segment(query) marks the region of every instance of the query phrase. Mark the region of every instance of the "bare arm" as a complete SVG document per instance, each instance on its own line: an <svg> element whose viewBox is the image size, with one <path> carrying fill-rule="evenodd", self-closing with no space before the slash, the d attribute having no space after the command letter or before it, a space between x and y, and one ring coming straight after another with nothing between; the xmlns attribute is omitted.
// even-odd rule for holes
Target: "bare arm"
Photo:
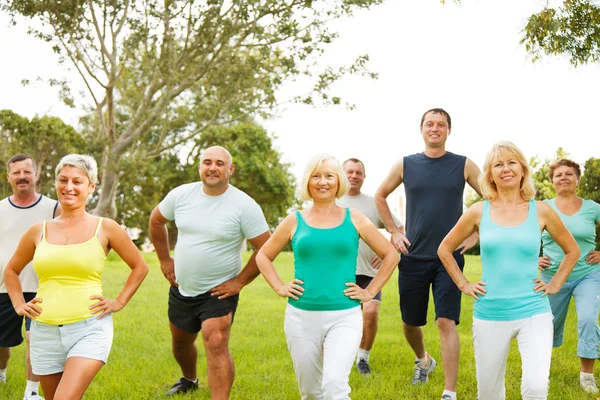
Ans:
<svg viewBox="0 0 600 400"><path fill-rule="evenodd" d="M580 255L580 250L575 240L558 215L547 203L537 201L538 215L543 224L543 228L549 233L565 254L555 274L548 284L546 284L538 278L534 281L538 284L534 288L535 292L544 291L543 296L547 294L554 294L558 292L571 272L578 260Z"/></svg>
<svg viewBox="0 0 600 400"><path fill-rule="evenodd" d="M114 250L128 266L131 270L128 278L123 288L115 300L108 299L102 296L92 296L92 299L98 299L99 301L93 304L91 308L93 314L101 313L98 318L102 318L106 314L119 311L126 306L138 289L148 272L148 267L146 262L142 255L123 228L114 221L110 219L104 219L102 223L102 229L101 233L108 241L108 246Z"/></svg>
<svg viewBox="0 0 600 400"><path fill-rule="evenodd" d="M380 291L390 278L399 260L399 256L394 247L377 229L373 223L363 214L357 210L351 210L352 221L357 230L359 235L365 242L382 260L381 265L376 275L365 290L354 283L345 284L350 287L343 292L352 299L357 299L363 301L369 301Z"/></svg>
<svg viewBox="0 0 600 400"><path fill-rule="evenodd" d="M267 241L271 237L270 232L267 231L252 239L247 239L256 249L251 256L245 267L242 270L239 275L229 280L218 285L210 290L212 296L218 296L219 299L223 299L234 295L240 292L242 288L252 282L260 273L256 264L256 254Z"/></svg>
<svg viewBox="0 0 600 400"><path fill-rule="evenodd" d="M21 239L15 252L7 264L4 271L3 277L7 290L16 313L32 319L40 315L41 309L35 304L43 300L36 298L26 304L23 294L22 287L19 279L19 275L22 271L33 258L35 251L37 238L41 237L42 228L43 224L38 223L28 229Z"/></svg>
<svg viewBox="0 0 600 400"><path fill-rule="evenodd" d="M483 197L479 186L478 179L481 172L478 166L471 160L467 157L465 164L465 178L467 182L476 192L480 197ZM479 234L476 230L471 235L462 242L457 248L461 254L463 254L476 245L479 239Z"/></svg>
<svg viewBox="0 0 600 400"><path fill-rule="evenodd" d="M458 266L452 254L462 242L478 230L478 227L481 217L483 203L480 202L473 205L464 213L456 224L443 240L438 249L438 255L453 281L462 292L479 300L478 295L485 295L485 284L482 280L476 283L470 283Z"/></svg>
<svg viewBox="0 0 600 400"><path fill-rule="evenodd" d="M396 249L404 254L408 252L407 248L410 244L405 235L403 227L397 227L386 200L389 195L403 182L403 160L401 159L393 165L391 170L378 189L374 197L376 206L387 231L392 235L391 240L392 243Z"/></svg>
<svg viewBox="0 0 600 400"><path fill-rule="evenodd" d="M174 261L170 254L168 242L168 232L166 227L166 223L171 222L162 215L158 207L155 207L152 212L150 217L149 228L150 238L155 250L164 276L169 282L171 286L177 286L174 270Z"/></svg>
<svg viewBox="0 0 600 400"><path fill-rule="evenodd" d="M287 216L276 229L274 233L260 250L256 257L257 265L261 273L267 282L278 295L282 297L289 297L297 300L304 290L301 286L303 282L297 279L292 280L289 284L284 284L273 265L273 261L277 256L290 241L293 233L296 229L297 223L296 215L294 213Z"/></svg>

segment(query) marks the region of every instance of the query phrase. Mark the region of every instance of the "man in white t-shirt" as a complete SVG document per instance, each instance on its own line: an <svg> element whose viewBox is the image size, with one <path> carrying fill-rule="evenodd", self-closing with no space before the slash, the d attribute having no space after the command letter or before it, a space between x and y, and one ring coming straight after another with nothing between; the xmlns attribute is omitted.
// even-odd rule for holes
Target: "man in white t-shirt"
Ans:
<svg viewBox="0 0 600 400"><path fill-rule="evenodd" d="M343 167L350 184L349 192L337 201L340 206L357 209L370 219L373 224L379 228L385 228L375 204L374 198L361 192L361 188L366 177L364 164L356 158L350 158L343 163ZM379 306L382 296L381 291L370 301L362 304L363 318L363 333L357 356L356 365L360 374L370 374L371 370L369 362L370 351L375 339L378 327ZM367 287L375 275L381 264L381 260L361 238L359 242L359 253L357 258L356 283L363 288ZM397 226L403 231L401 223L394 217Z"/></svg>
<svg viewBox="0 0 600 400"><path fill-rule="evenodd" d="M38 171L36 163L28 154L16 154L7 161L7 178L12 190L12 195L0 200L0 384L6 383L6 371L11 353L11 348L23 343L22 328L24 319L15 312L3 281L3 271L16 249L22 236L31 225L46 220L52 219L59 214L58 203L36 192L36 184L38 176ZM39 395L39 377L33 374L29 358L29 331L31 320L26 318L26 369L27 381L23 400L44 400ZM38 278L30 262L19 276L25 300L29 301L34 298L38 289Z"/></svg>
<svg viewBox="0 0 600 400"><path fill-rule="evenodd" d="M174 356L181 368L183 376L166 394L170 395L198 389L196 337L201 330L208 366L208 384L212 400L228 399L234 378L234 363L228 348L230 330L238 302L240 290L259 275L254 253L242 270L241 249L245 238L258 250L270 236L266 221L259 205L246 194L229 184L229 179L235 168L230 154L224 147L216 146L205 150L202 154L199 166L200 182L182 185L172 190L152 212L150 220L150 236L155 248L163 273L171 285L169 296L169 316ZM179 230L174 259L170 257L166 224L174 220Z"/></svg>

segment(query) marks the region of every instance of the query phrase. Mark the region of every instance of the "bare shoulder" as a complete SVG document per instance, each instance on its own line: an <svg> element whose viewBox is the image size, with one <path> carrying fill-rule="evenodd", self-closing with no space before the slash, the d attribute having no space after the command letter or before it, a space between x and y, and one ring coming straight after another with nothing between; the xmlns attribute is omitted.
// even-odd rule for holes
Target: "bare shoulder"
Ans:
<svg viewBox="0 0 600 400"><path fill-rule="evenodd" d="M476 221L479 221L481 217L484 203L484 201L479 201L470 206L464 214L464 217L467 218L472 219Z"/></svg>
<svg viewBox="0 0 600 400"><path fill-rule="evenodd" d="M551 216L557 215L550 205L547 203L543 201L536 200L536 204L537 212L538 216L546 218L549 217L553 217Z"/></svg>

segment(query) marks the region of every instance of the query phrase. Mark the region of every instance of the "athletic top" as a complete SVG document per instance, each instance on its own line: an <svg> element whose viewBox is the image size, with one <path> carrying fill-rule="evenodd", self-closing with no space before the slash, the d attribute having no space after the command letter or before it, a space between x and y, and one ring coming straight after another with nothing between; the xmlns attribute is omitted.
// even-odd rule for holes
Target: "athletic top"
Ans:
<svg viewBox="0 0 600 400"><path fill-rule="evenodd" d="M408 248L408 257L423 260L438 260L437 251L439 246L443 239L454 226L462 214L463 206L463 194L465 183L464 173L466 157L447 152L441 158L431 158L422 153L406 156L403 160L403 180L406 196L406 235L411 244Z"/></svg>
<svg viewBox="0 0 600 400"><path fill-rule="evenodd" d="M89 307L98 301L89 299L93 295L102 295L102 274L106 257L105 251L98 239L98 235L103 218L100 218L94 236L84 243L67 245L54 245L47 242L46 237L46 221L44 221L42 239L36 248L33 260L33 266L39 277L40 284L37 296L44 301L37 305L42 309L42 313L35 319L40 322L53 325L69 324L89 318L92 314Z"/></svg>
<svg viewBox="0 0 600 400"><path fill-rule="evenodd" d="M528 219L518 226L504 227L493 222L490 216L490 205L488 200L484 202L480 224L480 241L482 268L482 279L486 284L486 294L474 303L473 314L475 318L484 320L509 321L527 318L551 311L547 297L541 297L541 293L534 292L534 281L538 276L538 259L541 240L541 236L537 214L536 202L532 199L529 203Z"/></svg>
<svg viewBox="0 0 600 400"><path fill-rule="evenodd" d="M54 218L58 203L41 194L36 202L28 206L24 207L18 206L11 202L10 197L5 198L0 201L0 293L7 293L3 278L4 268L14 253L24 233L34 224L45 220ZM35 293L38 288L38 279L30 262L22 271L19 277L21 284L23 293Z"/></svg>
<svg viewBox="0 0 600 400"><path fill-rule="evenodd" d="M592 200L584 200L580 209L573 215L569 216L562 213L556 206L555 199L545 200L557 213L567 228L571 233L575 239L581 251L580 258L572 271L568 276L567 281L572 281L577 280L592 272L600 269L600 263L592 264L587 264L586 258L591 250L595 250L596 228L598 221L600 221L600 205ZM561 262L564 257L564 253L560 247L545 230L542 235L543 253L550 258L551 266L545 269L543 273L546 277L551 278L556 272Z"/></svg>
<svg viewBox="0 0 600 400"><path fill-rule="evenodd" d="M355 196L343 195L336 203L342 207L353 208L359 210L378 228L383 228L385 227L383 222L376 207L374 197L361 193ZM371 260L377 254L361 239L359 239L359 245L356 271L356 275L363 275L373 277L375 276L378 270L371 267ZM396 217L392 216L397 227L401 225L400 221Z"/></svg>
<svg viewBox="0 0 600 400"><path fill-rule="evenodd" d="M241 251L244 239L252 239L268 231L268 227L260 206L248 195L231 185L227 189L223 194L216 196L207 195L204 191L202 181L182 185L169 192L159 205L160 212L167 220L174 220L178 230L178 234L174 258L176 280L180 294L189 297L205 293L216 286L240 274L242 262Z"/></svg>
<svg viewBox="0 0 600 400"><path fill-rule="evenodd" d="M321 311L344 310L359 306L361 301L351 299L344 294L347 282L355 282L356 262L358 251L358 233L351 220L350 209L346 209L345 217L341 225L333 228L315 228L308 225L302 217L300 212L296 211L297 221L297 227L291 242L294 256L295 278L304 282L303 286L305 290L299 300L289 299L289 304L300 309L310 311Z"/></svg>

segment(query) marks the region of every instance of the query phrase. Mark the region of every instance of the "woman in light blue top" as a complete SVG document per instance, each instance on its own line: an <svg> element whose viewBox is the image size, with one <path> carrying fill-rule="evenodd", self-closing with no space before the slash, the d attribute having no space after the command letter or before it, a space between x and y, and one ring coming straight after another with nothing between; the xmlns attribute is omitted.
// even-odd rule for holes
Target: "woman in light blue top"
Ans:
<svg viewBox="0 0 600 400"><path fill-rule="evenodd" d="M575 194L580 181L581 170L579 164L567 159L561 159L550 166L548 173L558 197L546 201L557 213L577 242L581 252L579 260L560 291L549 299L554 319L554 333L553 346L558 348L563 342L564 326L571 296L575 299L578 322L578 339L577 354L580 358L580 385L588 393L599 393L593 374L594 364L599 355L600 331L598 320L600 305L600 251L596 251L596 226L600 224L600 204L593 201L580 198ZM550 235L545 232L542 236L543 256L539 258L539 266L542 271L541 278L548 283L556 273L560 263L564 256L563 251Z"/></svg>
<svg viewBox="0 0 600 400"><path fill-rule="evenodd" d="M522 152L511 142L496 143L487 156L479 182L485 201L474 204L460 219L439 246L438 255L453 280L462 292L476 299L474 307L473 336L478 386L478 396L480 400L505 400L504 378L508 353L512 337L517 339L522 362L522 379L521 392L523 399L547 399L552 345L552 315L547 295L557 294L580 255L577 244L557 215L548 204L535 201L530 169ZM470 283L457 265L451 253L476 230L479 231L482 263L482 279L478 282ZM538 258L542 231L547 231L556 241L565 254L555 275L548 283L538 279Z"/></svg>
<svg viewBox="0 0 600 400"><path fill-rule="evenodd" d="M357 353L362 333L362 315L359 302L368 302L380 291L391 275L399 260L399 256L389 241L384 238L370 220L358 210L339 207L335 200L348 191L348 180L339 162L331 156L321 155L313 158L306 167L300 189L302 197L306 200L312 200L312 207L288 215L257 254L256 262L265 279L280 297L289 298L285 316L284 329L288 346L292 359L302 400L336 399L341 400L350 398L349 375ZM359 237L363 239L382 260L379 271L366 289L362 289L355 281ZM273 261L290 241L294 254L294 279L288 284L284 284L274 268Z"/></svg>

